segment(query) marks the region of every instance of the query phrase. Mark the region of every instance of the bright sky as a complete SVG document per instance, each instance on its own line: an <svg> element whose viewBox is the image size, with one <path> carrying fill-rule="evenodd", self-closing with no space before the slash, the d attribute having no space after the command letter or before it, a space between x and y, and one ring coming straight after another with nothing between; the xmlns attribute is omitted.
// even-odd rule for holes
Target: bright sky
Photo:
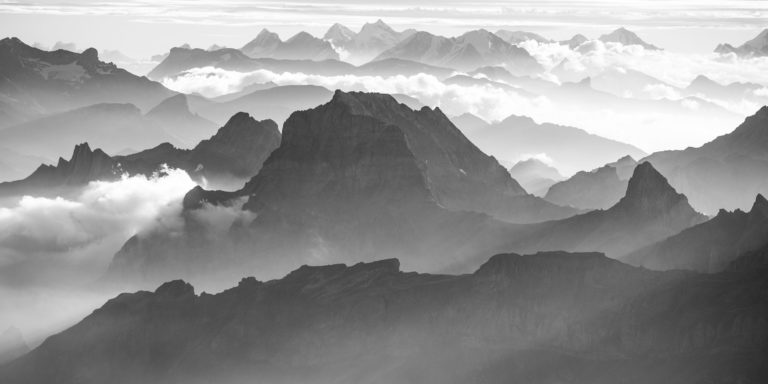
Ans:
<svg viewBox="0 0 768 384"><path fill-rule="evenodd" d="M264 27L277 31L284 39L303 29L320 37L332 23L340 22L357 31L363 23L381 18L396 29L416 28L446 35L455 35L474 28L528 30L555 39L565 39L578 32L594 38L621 25L633 30L646 41L669 50L684 52L710 52L720 41L741 44L768 26L768 2L751 0L633 0L629 1L603 0L472 1L468 0L390 0L378 2L355 0L312 1L306 0L260 1L232 0L114 0L110 1L60 0L0 0L0 36L16 36L29 43L37 42L49 46L58 41L74 42L81 50L91 45L99 49L117 49L133 57L142 58L167 51L170 47L188 43L197 47L207 47L212 44L239 47L254 37Z"/></svg>

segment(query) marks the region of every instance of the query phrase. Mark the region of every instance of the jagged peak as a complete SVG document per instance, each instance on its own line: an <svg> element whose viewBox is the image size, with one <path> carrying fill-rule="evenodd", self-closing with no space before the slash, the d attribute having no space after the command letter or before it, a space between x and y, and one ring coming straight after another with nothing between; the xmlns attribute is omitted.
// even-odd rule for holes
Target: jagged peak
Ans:
<svg viewBox="0 0 768 384"><path fill-rule="evenodd" d="M626 194L616 206L649 214L669 211L674 206L681 202L687 203L687 199L684 195L680 194L671 186L666 178L653 167L651 163L646 161L637 165L628 183Z"/></svg>

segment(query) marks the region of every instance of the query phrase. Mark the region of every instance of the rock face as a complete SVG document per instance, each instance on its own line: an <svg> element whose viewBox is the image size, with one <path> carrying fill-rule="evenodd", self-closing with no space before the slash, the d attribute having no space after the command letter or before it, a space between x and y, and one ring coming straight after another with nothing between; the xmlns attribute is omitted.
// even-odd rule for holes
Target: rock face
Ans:
<svg viewBox="0 0 768 384"><path fill-rule="evenodd" d="M317 61L328 60L338 60L339 56L330 43L326 41L319 39L305 32L300 32L295 35L284 42L274 33L265 29L254 39L240 49L243 53L253 58L266 58L296 60L313 60Z"/></svg>
<svg viewBox="0 0 768 384"><path fill-rule="evenodd" d="M565 219L541 224L538 229L510 245L509 249L519 252L527 252L534 250L602 251L611 257L620 257L630 252L678 233L683 230L704 221L706 217L698 213L689 205L686 197L676 192L662 175L656 171L650 163L645 162L638 165L629 181L625 195L618 203L606 210L597 210Z"/></svg>
<svg viewBox="0 0 768 384"><path fill-rule="evenodd" d="M499 37L485 30L470 31L456 38L447 38L431 34L427 32L418 32L377 56L376 60L395 58L421 62L427 64L465 70L473 70L486 65L504 65L515 74L530 74L542 70L541 65L524 49L511 44Z"/></svg>
<svg viewBox="0 0 768 384"><path fill-rule="evenodd" d="M692 205L706 214L715 214L722 208L732 210L737 209L748 210L756 194L768 194L768 107L762 107L757 113L749 117L731 133L719 137L703 146L679 151L666 151L654 153L643 160L651 163L669 178L671 184L689 197Z"/></svg>
<svg viewBox="0 0 768 384"><path fill-rule="evenodd" d="M23 117L35 117L100 103L132 103L144 109L156 104L174 93L159 84L142 77L136 76L110 63L100 62L96 49L90 48L81 53L77 53L64 50L44 51L27 45L17 38L0 39L0 92L4 100L12 102L9 106ZM13 121L1 121L0 126L6 126Z"/></svg>
<svg viewBox="0 0 768 384"><path fill-rule="evenodd" d="M574 254L557 252L532 255L498 254L471 274L452 276L401 272L396 259L351 265L303 266L280 279L263 282L246 277L235 287L214 295L196 295L191 285L179 280L164 284L154 292L143 291L116 297L71 328L50 338L32 352L0 370L0 381L17 383L114 383L209 382L233 383L247 381L279 383L504 383L508 382L549 383L667 383L718 382L761 383L768 377L763 358L768 339L765 329L768 302L762 293L768 288L765 266L753 269L734 268L714 276L675 272L655 272L622 264L596 253ZM750 255L749 265L761 265Z"/></svg>
<svg viewBox="0 0 768 384"><path fill-rule="evenodd" d="M738 210L731 212L722 210L713 219L688 229L676 235L627 255L623 260L631 264L659 270L678 269L685 269L703 272L718 272L724 269L741 254L759 249L768 245L768 202L762 195L758 195L750 211L746 212Z"/></svg>
<svg viewBox="0 0 768 384"><path fill-rule="evenodd" d="M744 57L755 57L768 56L768 29L765 29L754 38L738 47L734 47L729 44L720 44L715 48L714 52L722 54L734 53L739 56Z"/></svg>
<svg viewBox="0 0 768 384"><path fill-rule="evenodd" d="M651 44L647 43L640 38L634 33L622 27L617 29L611 33L600 36L599 40L606 42L611 42L620 43L624 45L640 45L646 49L653 50L659 50L661 49Z"/></svg>

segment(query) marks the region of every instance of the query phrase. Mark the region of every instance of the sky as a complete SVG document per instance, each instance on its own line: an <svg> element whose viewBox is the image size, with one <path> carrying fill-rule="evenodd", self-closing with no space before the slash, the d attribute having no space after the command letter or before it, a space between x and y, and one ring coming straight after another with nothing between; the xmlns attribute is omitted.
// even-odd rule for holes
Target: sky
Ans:
<svg viewBox="0 0 768 384"><path fill-rule="evenodd" d="M262 28L268 28L287 38L303 29L320 37L336 21L357 30L365 23L382 19L396 29L415 28L450 36L476 28L525 30L539 33L553 39L566 39L579 32L593 39L622 25L633 30L645 40L668 50L697 53L710 52L719 42L741 44L768 26L768 2L749 0L722 1L648 0L504 1L430 0L415 2L408 0L390 0L383 2L346 0L324 1L293 0L271 1L221 0L170 0L166 1L132 0L95 1L77 0L60 1L56 0L29 1L19 0L0 0L0 36L16 36L27 42L51 46L58 41L73 42L81 49L92 46L98 49L118 50L132 57L141 59L167 51L171 47L187 43L195 47L207 47L213 44L240 47L257 35Z"/></svg>

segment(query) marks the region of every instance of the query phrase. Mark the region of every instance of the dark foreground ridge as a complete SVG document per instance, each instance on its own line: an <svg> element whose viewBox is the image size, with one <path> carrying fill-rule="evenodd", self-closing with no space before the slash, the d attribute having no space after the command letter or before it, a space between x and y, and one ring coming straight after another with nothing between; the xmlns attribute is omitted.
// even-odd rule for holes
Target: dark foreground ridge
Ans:
<svg viewBox="0 0 768 384"><path fill-rule="evenodd" d="M622 264L597 253L574 254L554 252L525 256L504 253L493 257L471 275L434 275L402 272L396 259L351 265L304 266L277 280L262 282L252 278L242 279L238 286L217 294L195 294L192 286L180 280L165 283L155 291L119 295L68 330L49 338L38 349L0 369L2 383L236 383L240 382L303 383L603 383L764 383L768 375L764 360L768 342L768 300L765 296L768 248L741 258L728 271L715 275L675 272L655 272Z"/></svg>

